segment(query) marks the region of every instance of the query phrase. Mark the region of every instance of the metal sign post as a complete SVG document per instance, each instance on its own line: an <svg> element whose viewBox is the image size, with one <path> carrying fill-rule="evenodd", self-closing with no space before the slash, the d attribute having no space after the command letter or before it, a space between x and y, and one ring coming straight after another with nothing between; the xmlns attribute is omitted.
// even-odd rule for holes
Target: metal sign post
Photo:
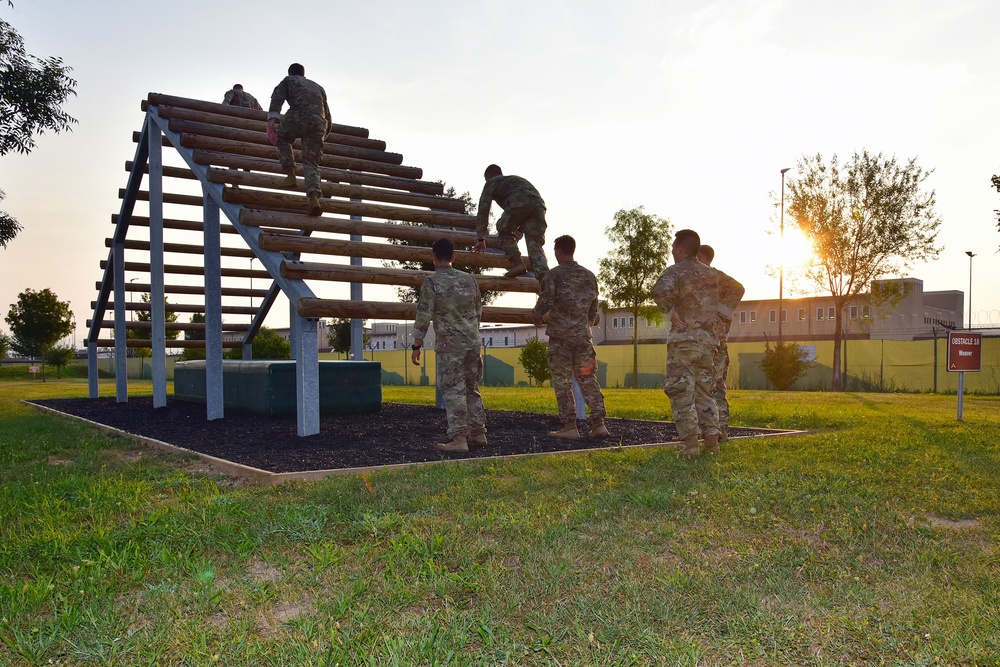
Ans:
<svg viewBox="0 0 1000 667"><path fill-rule="evenodd" d="M981 372L982 333L950 331L948 337L947 371L952 372L958 372L958 392L957 421L963 421L964 376L964 372Z"/></svg>

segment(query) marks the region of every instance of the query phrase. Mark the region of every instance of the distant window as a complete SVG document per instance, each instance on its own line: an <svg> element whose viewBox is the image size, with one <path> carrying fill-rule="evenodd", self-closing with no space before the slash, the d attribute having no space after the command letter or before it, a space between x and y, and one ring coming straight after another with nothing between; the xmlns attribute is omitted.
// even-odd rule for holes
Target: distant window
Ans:
<svg viewBox="0 0 1000 667"><path fill-rule="evenodd" d="M493 345L493 340L492 335L489 339L488 345L492 347Z"/></svg>
<svg viewBox="0 0 1000 667"><path fill-rule="evenodd" d="M628 322L628 328L634 328L635 324L634 319L634 317L629 317Z"/></svg>
<svg viewBox="0 0 1000 667"><path fill-rule="evenodd" d="M757 322L757 312L755 311L751 311L750 314L750 319L751 323L753 323Z"/></svg>
<svg viewBox="0 0 1000 667"><path fill-rule="evenodd" d="M395 339L393 342L393 348L396 349L397 349L397 342Z"/></svg>
<svg viewBox="0 0 1000 667"><path fill-rule="evenodd" d="M806 309L804 308L799 308L798 311L798 320L803 322L806 318Z"/></svg>
<svg viewBox="0 0 1000 667"><path fill-rule="evenodd" d="M618 328L618 319L619 318L616 317L612 318L612 328Z"/></svg>
<svg viewBox="0 0 1000 667"><path fill-rule="evenodd" d="M851 306L850 309L850 319L855 321L858 317L858 310L859 310L857 306Z"/></svg>
<svg viewBox="0 0 1000 667"><path fill-rule="evenodd" d="M504 338L504 346L508 346L509 344L509 339L506 335Z"/></svg>
<svg viewBox="0 0 1000 667"><path fill-rule="evenodd" d="M747 315L746 311L739 311L739 320L740 324L746 324L747 322Z"/></svg>
<svg viewBox="0 0 1000 667"><path fill-rule="evenodd" d="M787 309L782 309L781 314L781 321L783 322L787 322L788 320L788 316Z"/></svg>
<svg viewBox="0 0 1000 667"><path fill-rule="evenodd" d="M867 319L870 318L870 306L866 305L862 307L862 311L861 309L863 319Z"/></svg>
<svg viewBox="0 0 1000 667"><path fill-rule="evenodd" d="M777 316L776 310L772 309L770 310L769 311L769 322L776 322Z"/></svg>
<svg viewBox="0 0 1000 667"><path fill-rule="evenodd" d="M829 308L828 309L828 319L832 320L836 319L836 309L835 307L831 307Z"/></svg>
<svg viewBox="0 0 1000 667"><path fill-rule="evenodd" d="M824 320L825 318L825 310L823 307L819 307L816 311L816 319L819 320Z"/></svg>

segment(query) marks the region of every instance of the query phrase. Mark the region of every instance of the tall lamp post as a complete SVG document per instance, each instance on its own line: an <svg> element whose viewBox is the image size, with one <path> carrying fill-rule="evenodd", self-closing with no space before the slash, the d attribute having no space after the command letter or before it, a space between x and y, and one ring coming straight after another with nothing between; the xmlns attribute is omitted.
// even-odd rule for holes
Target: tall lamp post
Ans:
<svg viewBox="0 0 1000 667"><path fill-rule="evenodd" d="M968 327L971 331L972 325L972 274L972 258L977 255L970 251L966 251L967 257L968 255L970 261L969 280L969 310Z"/></svg>
<svg viewBox="0 0 1000 667"><path fill-rule="evenodd" d="M780 252L779 275L779 302L778 315L778 341L782 343L782 328L783 296L783 280L784 258L784 207L785 175L791 168L784 168L780 170L781 178L781 201L780 224Z"/></svg>

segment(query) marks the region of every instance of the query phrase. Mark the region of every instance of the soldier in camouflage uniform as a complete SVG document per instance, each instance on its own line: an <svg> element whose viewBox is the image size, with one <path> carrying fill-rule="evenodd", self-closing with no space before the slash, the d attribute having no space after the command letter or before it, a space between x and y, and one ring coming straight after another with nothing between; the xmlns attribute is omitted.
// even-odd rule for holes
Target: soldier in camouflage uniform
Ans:
<svg viewBox="0 0 1000 667"><path fill-rule="evenodd" d="M274 89L269 107L267 133L272 144L278 147L282 168L288 176L281 186L296 187L292 142L298 137L302 142L301 154L306 189L309 199L309 215L318 216L323 214L319 199L322 193L319 166L322 159L324 139L332 127L331 115L325 91L322 86L305 78L305 70L301 64L295 63L288 68L288 74ZM290 107L282 119L280 112L285 101ZM280 125L275 128L280 118Z"/></svg>
<svg viewBox="0 0 1000 667"><path fill-rule="evenodd" d="M730 360L728 352L727 339L734 311L740 302L745 292L743 285L723 272L716 269L719 275L720 297L720 308L715 330L720 343L714 358L714 397L717 405L720 434L719 443L728 442L728 428L730 413L726 385ZM715 253L711 246L702 243L697 254L698 260L707 266L711 266Z"/></svg>
<svg viewBox="0 0 1000 667"><path fill-rule="evenodd" d="M678 433L684 444L683 454L690 456L700 454L699 439L699 422L703 423L706 452L718 452L719 427L717 407L714 398L714 357L720 343L716 333L720 305L718 272L696 260L701 240L695 231L683 229L675 234L672 250L675 263L663 272L653 288L653 298L664 313L674 312L671 321L680 326L672 326L667 336L667 359L664 389L669 398Z"/></svg>
<svg viewBox="0 0 1000 667"><path fill-rule="evenodd" d="M225 93L224 97L223 104L240 107L258 110L262 110L261 106L255 97L244 91L242 84L234 84L233 88Z"/></svg>
<svg viewBox="0 0 1000 667"><path fill-rule="evenodd" d="M435 272L424 279L419 295L413 333L414 337L412 360L415 365L419 365L422 345L429 325L433 320L435 335L435 350L437 354L437 381L444 399L450 442L434 445L441 451L467 452L469 445L483 446L487 444L485 422L485 413L478 385L483 376L483 363L480 353L479 327L482 313L482 302L477 283L472 276L453 267L454 245L450 240L442 238L433 244L432 249Z"/></svg>
<svg viewBox="0 0 1000 667"><path fill-rule="evenodd" d="M504 276L515 277L528 273L517 245L522 234L526 239L527 253L536 277L540 282L549 269L543 248L545 231L547 227L545 219L546 206L538 192L530 182L519 176L504 176L499 166L493 164L488 167L484 174L486 181L481 195L477 212L477 229L478 241L474 248L475 252L484 252L486 248L485 240L488 233L490 208L494 200L505 210L496 224L500 246L512 266Z"/></svg>
<svg viewBox="0 0 1000 667"><path fill-rule="evenodd" d="M576 419L576 402L571 381L575 375L592 418L591 437L610 437L604 422L606 414L603 395L596 377L597 363L592 341L591 328L598 318L598 286L594 274L574 261L576 242L571 236L561 236L554 241L554 252L558 265L546 274L541 286L541 291L533 310L535 326L542 327L542 319L547 313L548 358L552 386L555 392L562 428L548 434L560 438L574 440L581 438Z"/></svg>

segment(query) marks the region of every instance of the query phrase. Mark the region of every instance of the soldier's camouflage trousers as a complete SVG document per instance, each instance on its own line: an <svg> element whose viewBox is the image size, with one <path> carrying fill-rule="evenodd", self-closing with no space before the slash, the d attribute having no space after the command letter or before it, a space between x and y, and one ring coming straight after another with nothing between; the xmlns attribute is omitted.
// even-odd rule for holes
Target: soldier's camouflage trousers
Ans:
<svg viewBox="0 0 1000 667"><path fill-rule="evenodd" d="M597 379L597 364L595 352L590 340L577 341L560 338L550 338L548 342L548 359L551 376L551 383L556 395L559 417L563 424L576 423L576 404L571 380L575 376L580 387L586 404L594 418L604 418L606 414L603 395Z"/></svg>
<svg viewBox="0 0 1000 667"><path fill-rule="evenodd" d="M714 396L717 406L719 427L728 427L730 415L726 384L728 375L728 370L730 363L727 342L723 340L720 345L714 356Z"/></svg>
<svg viewBox="0 0 1000 667"><path fill-rule="evenodd" d="M483 376L483 362L478 348L469 351L439 352L437 358L437 381L440 386L447 417L447 435L452 438L457 435L473 436L485 433L485 413L479 388L479 383Z"/></svg>
<svg viewBox="0 0 1000 667"><path fill-rule="evenodd" d="M520 206L504 211L496 225L500 245L507 258L514 264L521 256L518 246L518 233L522 233L526 242L527 254L532 264L536 278L540 281L548 270L548 266L543 247L545 242L545 234L547 227L545 219L545 206L539 203Z"/></svg>
<svg viewBox="0 0 1000 667"><path fill-rule="evenodd" d="M319 166L322 160L323 148L323 140L326 130L326 120L317 116L304 117L288 113L280 122L276 131L281 167L286 171L294 167L292 148L291 144L296 139L301 139L301 158L305 181L305 189L307 193L314 192L321 194Z"/></svg>
<svg viewBox="0 0 1000 667"><path fill-rule="evenodd" d="M715 435L720 434L717 407L713 396L715 383L714 355L717 348L691 341L668 343L664 390L669 397L674 421L680 438L699 434L699 421L702 425L702 435Z"/></svg>

